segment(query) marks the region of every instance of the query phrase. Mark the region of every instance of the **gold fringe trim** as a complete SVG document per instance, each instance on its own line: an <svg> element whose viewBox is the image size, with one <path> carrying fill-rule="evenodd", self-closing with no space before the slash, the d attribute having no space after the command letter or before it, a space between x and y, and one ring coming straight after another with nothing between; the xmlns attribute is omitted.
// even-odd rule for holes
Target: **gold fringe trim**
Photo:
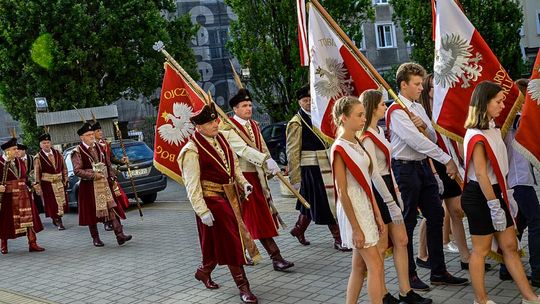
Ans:
<svg viewBox="0 0 540 304"><path fill-rule="evenodd" d="M487 257L492 260L498 263L504 263L503 256L500 254L496 252L492 251L490 251ZM521 249L517 251L520 258L525 256L526 255L524 250L522 249Z"/></svg>
<svg viewBox="0 0 540 304"><path fill-rule="evenodd" d="M387 248L385 251L384 255L384 259L386 259L392 256L393 256L393 247L389 247L391 248Z"/></svg>

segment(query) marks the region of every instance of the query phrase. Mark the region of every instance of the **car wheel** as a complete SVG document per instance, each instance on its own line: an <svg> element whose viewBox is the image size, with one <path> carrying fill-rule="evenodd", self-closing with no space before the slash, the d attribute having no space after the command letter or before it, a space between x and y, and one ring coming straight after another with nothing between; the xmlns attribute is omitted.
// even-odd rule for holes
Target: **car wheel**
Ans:
<svg viewBox="0 0 540 304"><path fill-rule="evenodd" d="M285 149L281 149L278 154L278 162L282 165L287 165L287 155Z"/></svg>
<svg viewBox="0 0 540 304"><path fill-rule="evenodd" d="M155 202L157 198L157 193L151 193L153 194L143 195L141 198L142 202L146 204L150 204Z"/></svg>

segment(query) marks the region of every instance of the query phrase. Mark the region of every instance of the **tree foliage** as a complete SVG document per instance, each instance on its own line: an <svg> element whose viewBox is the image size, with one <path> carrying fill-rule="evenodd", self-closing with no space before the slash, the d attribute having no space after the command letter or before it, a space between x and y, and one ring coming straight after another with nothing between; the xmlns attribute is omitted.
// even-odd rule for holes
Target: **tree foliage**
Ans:
<svg viewBox="0 0 540 304"><path fill-rule="evenodd" d="M163 16L175 9L173 0L111 0L107 1L89 0L28 0L24 1L0 0L0 95L0 101L8 112L22 124L26 142L34 142L36 133L34 97L43 96L47 98L50 111L71 109L73 105L82 108L109 104L122 97L132 99L141 95L149 96L160 86L163 73L163 55L151 49L156 40L164 41L167 49L192 75L196 75L195 57L188 45L196 30L187 15L168 21Z"/></svg>
<svg viewBox="0 0 540 304"><path fill-rule="evenodd" d="M261 103L274 120L283 120L289 118L298 108L294 91L308 82L308 68L300 66L297 26L296 1L271 0L263 1L225 0L239 18L231 24L230 40L228 46L243 67L248 67L250 71L249 87L255 100ZM365 20L374 18L374 12L371 0L326 0L321 2L342 28L355 41L361 41L361 25Z"/></svg>
<svg viewBox="0 0 540 304"><path fill-rule="evenodd" d="M523 16L521 7L517 1L505 0L460 0L461 5L467 17L480 33L511 77L519 78L523 69L522 55L520 49L520 38L519 31L523 21ZM405 41L410 42L413 47L411 56L413 60L419 63L429 70L433 70L434 52L434 43L432 39L432 17L430 1L422 0L391 0L394 10L394 19L404 29Z"/></svg>

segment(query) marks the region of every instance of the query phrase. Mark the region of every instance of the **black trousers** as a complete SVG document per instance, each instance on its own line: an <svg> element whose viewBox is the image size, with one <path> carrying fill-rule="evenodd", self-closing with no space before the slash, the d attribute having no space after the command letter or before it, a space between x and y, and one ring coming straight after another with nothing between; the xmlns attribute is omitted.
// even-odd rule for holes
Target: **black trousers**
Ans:
<svg viewBox="0 0 540 304"><path fill-rule="evenodd" d="M392 166L400 192L401 192L404 205L403 216L409 241L407 247L408 251L409 269L409 276L416 275L416 265L414 261L413 242L414 230L417 224L418 207L421 211L426 220L427 246L429 253L429 259L432 275L440 275L446 272L446 268L443 250L442 231L444 216L444 210L442 207L442 202L439 196L437 183L427 160L417 161L403 161L392 159Z"/></svg>

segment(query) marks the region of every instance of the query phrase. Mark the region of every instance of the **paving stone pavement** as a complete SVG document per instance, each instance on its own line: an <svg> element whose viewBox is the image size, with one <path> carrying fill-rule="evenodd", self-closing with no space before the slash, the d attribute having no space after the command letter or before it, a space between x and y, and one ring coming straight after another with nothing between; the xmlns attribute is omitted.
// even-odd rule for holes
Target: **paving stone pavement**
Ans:
<svg viewBox="0 0 540 304"><path fill-rule="evenodd" d="M9 254L0 256L0 288L9 291L12 295L29 296L56 303L90 303L94 304L117 303L141 304L146 303L240 303L237 290L226 266L217 266L212 278L222 287L213 291L205 289L202 284L194 279L193 274L200 261L200 251L193 212L182 187L171 181L167 190L159 194L157 203L144 206L144 220L140 219L135 208L128 212L128 220L123 222L126 232L133 235L133 240L120 248L116 243L113 232L106 232L99 227L105 247L99 248L93 246L87 228L78 226L76 213L67 214L64 221L68 230L58 232L48 219L43 219L46 230L38 234L38 243L47 249L41 253L29 253L25 237L9 241ZM343 303L350 269L351 254L336 251L332 246L331 236L326 226L310 225L305 236L312 242L310 246L302 246L284 230L276 240L285 258L295 262L296 266L289 273L275 272L262 245L263 262L253 267L245 267L252 289L262 303ZM497 267L486 275L486 285L491 298L498 303L520 303L520 297L514 283L499 281ZM436 287L423 295L433 298L435 303L457 304L474 302L471 286L461 287ZM297 217L292 198L281 198L278 182L272 182L271 186L277 206L290 229ZM398 291L396 275L391 259L386 259L386 278L388 289L395 295ZM468 278L468 272L459 270L459 255L447 253L446 258L449 271ZM20 300L7 302L6 293L0 295L0 303L27 303ZM419 274L424 281L429 282L429 272L419 268ZM362 292L361 303L368 303L365 287Z"/></svg>

